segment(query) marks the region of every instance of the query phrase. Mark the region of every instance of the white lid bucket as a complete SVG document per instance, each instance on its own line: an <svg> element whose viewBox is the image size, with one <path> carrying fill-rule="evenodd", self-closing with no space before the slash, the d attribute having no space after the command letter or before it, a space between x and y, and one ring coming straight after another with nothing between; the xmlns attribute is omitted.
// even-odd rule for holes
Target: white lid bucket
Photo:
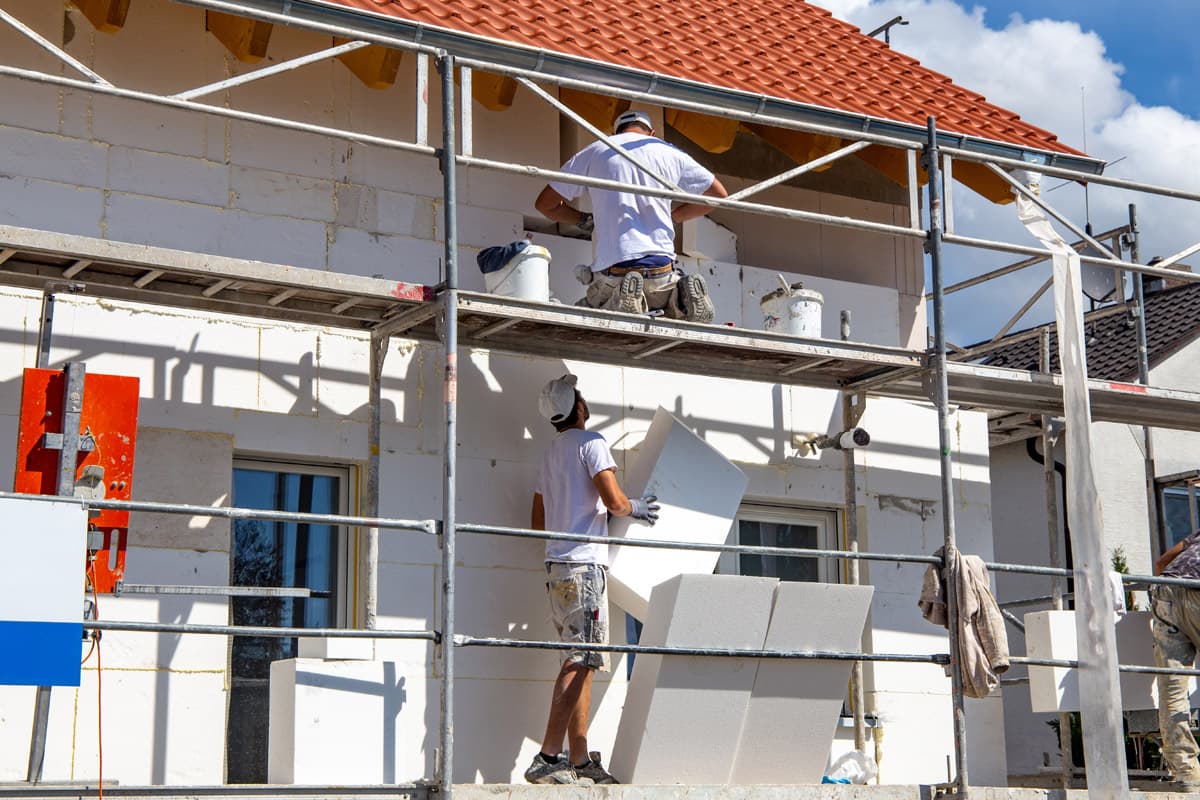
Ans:
<svg viewBox="0 0 1200 800"><path fill-rule="evenodd" d="M760 304L763 315L763 330L805 338L822 338L822 315L823 297L819 292L804 289L802 283L789 284L780 276L782 287L762 297Z"/></svg>
<svg viewBox="0 0 1200 800"><path fill-rule="evenodd" d="M493 294L545 302L549 302L549 267L551 256L547 248L537 245L530 245L499 270L483 274L486 290Z"/></svg>

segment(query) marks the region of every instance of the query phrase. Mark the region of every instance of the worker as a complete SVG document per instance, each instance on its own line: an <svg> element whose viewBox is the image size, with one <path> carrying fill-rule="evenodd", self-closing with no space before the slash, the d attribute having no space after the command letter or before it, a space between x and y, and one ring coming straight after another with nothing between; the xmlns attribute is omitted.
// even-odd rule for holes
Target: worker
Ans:
<svg viewBox="0 0 1200 800"><path fill-rule="evenodd" d="M1190 670L1194 665L1200 640L1200 590L1178 585L1153 585L1150 590L1151 608L1154 617L1152 627L1156 666ZM1200 763L1197 758L1199 750L1190 730L1189 676L1175 674L1161 675L1157 676L1159 700L1159 721L1164 761L1176 780L1176 790L1187 792L1200 791ZM1200 579L1200 531L1196 531L1163 554L1155 563L1155 574L1177 578Z"/></svg>
<svg viewBox="0 0 1200 800"><path fill-rule="evenodd" d="M587 741L591 687L594 670L608 670L608 653L586 650L586 644L608 644L607 576L608 546L602 543L559 540L546 540L545 562L552 620L561 640L581 647L562 651L562 664L554 685L544 740L524 778L537 784L616 783L603 766L598 752L589 751ZM624 493L615 478L616 464L602 435L584 429L591 413L576 385L576 376L568 374L547 383L539 396L539 409L558 432L543 456L532 503L531 528L601 537L608 535L608 515L627 516L654 525L660 506L653 494L630 500ZM559 755L566 735L569 758Z"/></svg>
<svg viewBox="0 0 1200 800"><path fill-rule="evenodd" d="M674 225L708 214L713 206L691 202L673 206L669 199L625 191L593 188L553 181L542 190L535 202L536 209L550 220L595 230L596 249L593 265L579 267L578 278L588 287L581 305L638 314L660 311L667 317L707 323L713 321L713 307L704 278L698 274L684 274L675 263ZM722 198L728 194L716 177L683 151L655 137L651 119L645 112L632 110L617 116L613 141L629 152L633 157L684 192ZM561 168L566 173L654 188L667 188L606 143L598 140L571 157ZM567 204L587 190L593 211L589 214Z"/></svg>

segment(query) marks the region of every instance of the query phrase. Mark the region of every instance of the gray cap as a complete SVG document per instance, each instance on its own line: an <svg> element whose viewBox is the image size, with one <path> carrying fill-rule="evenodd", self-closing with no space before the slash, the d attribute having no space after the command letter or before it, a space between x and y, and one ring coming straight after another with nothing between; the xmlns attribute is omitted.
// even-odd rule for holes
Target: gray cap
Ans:
<svg viewBox="0 0 1200 800"><path fill-rule="evenodd" d="M618 131L622 126L633 123L638 123L645 126L648 130L653 130L653 124L650 117L646 112L637 110L628 110L619 115L614 122L614 131Z"/></svg>
<svg viewBox="0 0 1200 800"><path fill-rule="evenodd" d="M553 423L561 422L570 416L575 406L575 396L577 380L577 376L569 373L550 381L542 389L539 398L539 409L542 415Z"/></svg>

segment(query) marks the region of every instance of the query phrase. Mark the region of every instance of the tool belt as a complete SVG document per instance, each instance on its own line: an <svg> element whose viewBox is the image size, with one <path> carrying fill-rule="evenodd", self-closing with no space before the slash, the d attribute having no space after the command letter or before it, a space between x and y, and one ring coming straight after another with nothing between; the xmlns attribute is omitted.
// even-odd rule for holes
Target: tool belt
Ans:
<svg viewBox="0 0 1200 800"><path fill-rule="evenodd" d="M645 277L655 277L669 275L674 269L674 265L669 264L659 267L621 267L615 266L607 268L601 271L604 275L615 277L620 277L632 272L639 272Z"/></svg>

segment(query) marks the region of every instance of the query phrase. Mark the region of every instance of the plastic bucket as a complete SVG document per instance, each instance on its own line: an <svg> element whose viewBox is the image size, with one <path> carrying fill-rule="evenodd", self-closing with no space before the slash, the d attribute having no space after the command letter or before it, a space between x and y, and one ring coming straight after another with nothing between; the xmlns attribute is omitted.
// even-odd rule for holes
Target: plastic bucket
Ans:
<svg viewBox="0 0 1200 800"><path fill-rule="evenodd" d="M499 270L483 274L487 292L498 295L545 302L549 302L549 265L551 257L549 252L544 246L530 245Z"/></svg>
<svg viewBox="0 0 1200 800"><path fill-rule="evenodd" d="M763 317L763 329L769 331L805 338L822 338L822 315L823 297L819 292L804 289L802 283L795 283L785 290L781 288L766 295L760 301Z"/></svg>

